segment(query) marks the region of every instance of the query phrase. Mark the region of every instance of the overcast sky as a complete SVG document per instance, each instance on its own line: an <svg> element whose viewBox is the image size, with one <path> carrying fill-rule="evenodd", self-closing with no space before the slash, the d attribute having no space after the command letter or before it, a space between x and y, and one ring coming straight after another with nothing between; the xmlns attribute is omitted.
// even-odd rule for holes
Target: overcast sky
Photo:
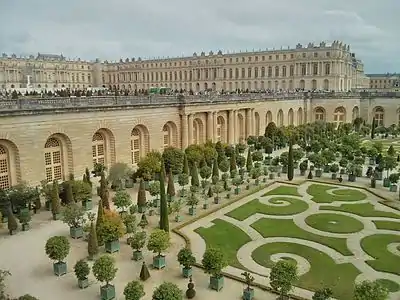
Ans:
<svg viewBox="0 0 400 300"><path fill-rule="evenodd" d="M309 42L340 40L351 45L352 51L364 61L366 72L373 73L400 72L400 23L399 18L400 0L216 0L204 0L200 1L184 0L68 0L0 0L0 52L23 54L51 53L56 54L62 53L70 58L119 60L119 58L173 56L190 55L195 52L214 50L233 51L285 47L289 46L293 47L298 43L305 45Z"/></svg>

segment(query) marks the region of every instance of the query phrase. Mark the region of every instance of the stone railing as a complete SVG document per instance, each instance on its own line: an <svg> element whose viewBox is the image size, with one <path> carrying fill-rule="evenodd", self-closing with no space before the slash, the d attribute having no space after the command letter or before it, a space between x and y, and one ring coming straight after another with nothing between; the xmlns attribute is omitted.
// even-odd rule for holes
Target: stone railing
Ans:
<svg viewBox="0 0 400 300"><path fill-rule="evenodd" d="M261 93L237 94L209 95L160 95L138 96L107 96L79 97L63 98L59 97L35 98L22 97L18 99L8 99L0 100L0 111L18 111L23 110L27 111L46 110L82 108L122 107L127 106L141 106L164 105L172 106L175 105L227 102L261 101L266 100L271 101L303 99L307 98L316 99L322 99L337 98L342 99L351 98L400 97L400 92L380 93L363 92L357 93L334 93L330 92L320 93L301 92L299 93L279 93L275 94Z"/></svg>

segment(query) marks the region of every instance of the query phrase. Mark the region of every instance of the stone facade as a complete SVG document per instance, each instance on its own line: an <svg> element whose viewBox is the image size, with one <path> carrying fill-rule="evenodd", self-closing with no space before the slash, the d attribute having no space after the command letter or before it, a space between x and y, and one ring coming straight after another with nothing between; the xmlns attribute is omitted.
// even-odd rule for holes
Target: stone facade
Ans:
<svg viewBox="0 0 400 300"><path fill-rule="evenodd" d="M146 98L122 97L74 99L65 98L20 100L0 101L0 187L5 188L23 181L36 185L42 180L65 179L71 172L80 178L86 167L92 168L94 162L99 162L109 166L116 162L125 162L136 168L138 160L151 150L161 151L166 147L171 146L184 148L193 143L199 144L209 140L233 144L244 141L249 135L262 135L268 122L275 122L278 126L297 125L320 120L337 123L350 122L359 115L369 123L374 116L381 125L399 124L400 114L398 98L361 97L357 95L342 95L338 94L306 96L299 94L277 98L261 94L211 97L176 97Z"/></svg>
<svg viewBox="0 0 400 300"><path fill-rule="evenodd" d="M365 75L369 78L369 88L370 90L381 91L400 91L400 74L395 73L393 74L388 73L386 74L369 74Z"/></svg>
<svg viewBox="0 0 400 300"><path fill-rule="evenodd" d="M147 89L154 87L168 87L174 89L180 89L197 91L208 90L218 90L233 91L238 89L247 90L262 90L266 89L275 90L292 90L296 89L345 91L362 88L368 88L368 84L365 80L363 63L350 50L350 46L338 41L329 44L322 42L317 45L310 43L306 46L298 44L294 48L282 49L272 49L223 54L222 51L196 54L186 57L145 60L139 58L125 59L118 62L101 62L67 61L63 56L39 54L37 57L19 58L15 55L9 56L4 54L0 61L0 89L11 90L21 88L26 88L29 81L34 89L46 89L50 90L64 88L79 89L93 87L117 88L126 90Z"/></svg>

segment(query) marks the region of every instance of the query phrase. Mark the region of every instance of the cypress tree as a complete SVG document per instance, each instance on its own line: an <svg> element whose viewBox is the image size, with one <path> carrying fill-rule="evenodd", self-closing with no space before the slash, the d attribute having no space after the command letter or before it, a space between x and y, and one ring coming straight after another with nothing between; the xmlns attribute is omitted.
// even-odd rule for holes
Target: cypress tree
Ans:
<svg viewBox="0 0 400 300"><path fill-rule="evenodd" d="M104 212L101 198L98 205L98 210L96 224L96 231L98 246L100 246L104 245L104 242L101 233L102 228L104 221Z"/></svg>
<svg viewBox="0 0 400 300"><path fill-rule="evenodd" d="M214 157L213 164L212 177L214 177L214 176L219 178L219 173L218 160L215 158Z"/></svg>
<svg viewBox="0 0 400 300"><path fill-rule="evenodd" d="M146 264L144 261L142 264L142 267L140 273L140 277L139 275L140 280L145 281L150 278L150 274Z"/></svg>
<svg viewBox="0 0 400 300"><path fill-rule="evenodd" d="M109 192L109 190L107 188L106 188L101 198L103 207L108 210L110 210Z"/></svg>
<svg viewBox="0 0 400 300"><path fill-rule="evenodd" d="M193 165L191 169L191 185L194 186L199 187L200 185L198 171L196 163L193 163Z"/></svg>
<svg viewBox="0 0 400 300"><path fill-rule="evenodd" d="M53 217L53 219L56 219L57 215L60 214L61 207L60 206L59 192L58 185L57 181L55 180L53 183L51 198L51 206Z"/></svg>
<svg viewBox="0 0 400 300"><path fill-rule="evenodd" d="M107 188L107 183L104 172L101 173L100 184L100 195L98 196L102 197L105 192L105 191Z"/></svg>
<svg viewBox="0 0 400 300"><path fill-rule="evenodd" d="M34 207L36 211L40 210L42 206L41 200L40 197L40 193L38 187L36 187L35 192L35 196Z"/></svg>
<svg viewBox="0 0 400 300"><path fill-rule="evenodd" d="M91 261L94 257L94 256L98 254L98 242L96 230L95 226L93 222L91 222L91 229L89 234L88 245L88 252L89 258Z"/></svg>
<svg viewBox="0 0 400 300"><path fill-rule="evenodd" d="M232 153L232 154L230 158L230 172L232 173L236 173L237 171L236 156L236 154Z"/></svg>
<svg viewBox="0 0 400 300"><path fill-rule="evenodd" d="M375 118L373 118L372 123L371 135L371 139L374 139L375 135L375 131L376 123L375 125L376 121Z"/></svg>
<svg viewBox="0 0 400 300"><path fill-rule="evenodd" d="M287 177L289 181L292 181L294 176L294 168L293 151L293 143L292 139L290 139L289 144L288 161L288 168Z"/></svg>
<svg viewBox="0 0 400 300"><path fill-rule="evenodd" d="M182 173L189 175L189 167L187 157L185 153L184 158L184 162L183 171Z"/></svg>
<svg viewBox="0 0 400 300"><path fill-rule="evenodd" d="M65 186L66 190L65 193L66 191L65 198L66 204L69 204L74 202L73 192L72 188L72 184L71 182L67 182Z"/></svg>
<svg viewBox="0 0 400 300"><path fill-rule="evenodd" d="M246 167L248 173L249 172L251 171L253 167L252 154L249 148L248 151L246 163Z"/></svg>
<svg viewBox="0 0 400 300"><path fill-rule="evenodd" d="M161 229L167 232L169 232L169 228L168 211L166 196L165 189L165 176L164 178L165 171L165 167L162 163L162 167L160 179L160 225L159 223L160 229Z"/></svg>
<svg viewBox="0 0 400 300"><path fill-rule="evenodd" d="M85 172L86 182L90 184L91 187L92 185L92 183L90 179L90 172L88 168L86 166Z"/></svg>
<svg viewBox="0 0 400 300"><path fill-rule="evenodd" d="M18 224L16 219L11 209L11 207L8 212L8 226L9 234L12 235L14 234L12 233L18 229Z"/></svg>
<svg viewBox="0 0 400 300"><path fill-rule="evenodd" d="M139 212L142 212L141 209L145 208L147 204L146 197L146 193L144 181L145 180L141 179L140 182L139 188L137 196L137 205L139 209Z"/></svg>
<svg viewBox="0 0 400 300"><path fill-rule="evenodd" d="M174 182L173 179L172 172L169 172L168 175L168 180L167 193L169 197L169 201L172 201L172 197L174 197L176 195Z"/></svg>

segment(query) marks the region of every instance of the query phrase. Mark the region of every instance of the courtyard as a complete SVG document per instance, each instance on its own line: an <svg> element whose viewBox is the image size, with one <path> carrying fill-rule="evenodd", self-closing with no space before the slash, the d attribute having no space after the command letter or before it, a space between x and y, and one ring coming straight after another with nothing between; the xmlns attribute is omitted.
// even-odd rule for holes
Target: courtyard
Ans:
<svg viewBox="0 0 400 300"><path fill-rule="evenodd" d="M191 247L197 259L200 260L206 248L211 246L220 248L228 255L230 263L225 272L238 276L245 270L254 273L258 283L268 285L269 270L275 262L281 259L291 260L297 264L300 276L293 293L309 298L317 288L330 286L333 290L336 299L351 299L355 282L366 280L377 280L391 291L390 299L399 299L400 295L400 237L400 212L378 202L378 198L363 190L352 187L323 184L309 181L298 185L290 185L277 182L266 188L181 228L180 231L190 239Z"/></svg>

